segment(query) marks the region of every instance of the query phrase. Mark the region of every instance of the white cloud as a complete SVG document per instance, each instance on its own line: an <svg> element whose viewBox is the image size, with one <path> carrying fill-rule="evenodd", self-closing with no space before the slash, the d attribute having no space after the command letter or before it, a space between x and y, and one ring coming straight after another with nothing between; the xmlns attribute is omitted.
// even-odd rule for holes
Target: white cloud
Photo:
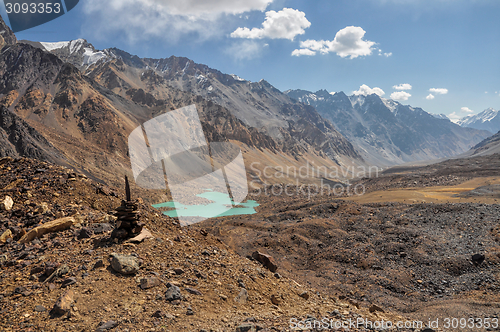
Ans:
<svg viewBox="0 0 500 332"><path fill-rule="evenodd" d="M448 118L452 121L450 122L456 123L463 117L459 115L455 112L454 112L450 114L449 113Z"/></svg>
<svg viewBox="0 0 500 332"><path fill-rule="evenodd" d="M317 40L307 40L300 43L301 48L292 52L292 55L298 56L301 55L312 55L312 52L316 53L327 54L332 52L344 58L349 57L352 59L361 56L366 56L371 55L373 51L373 47L376 43L371 41L363 40L363 38L366 33L361 27L349 26L338 31L333 41ZM309 52L303 51L304 50L309 50Z"/></svg>
<svg viewBox="0 0 500 332"><path fill-rule="evenodd" d="M407 92L403 91L399 91L391 94L390 98L394 100L400 101L404 101L408 100L411 96L411 94Z"/></svg>
<svg viewBox="0 0 500 332"><path fill-rule="evenodd" d="M437 94L444 95L448 93L449 92L448 89L442 88L432 88L428 90L431 92Z"/></svg>
<svg viewBox="0 0 500 332"><path fill-rule="evenodd" d="M448 116L452 122L456 123L464 117L462 114L468 113L467 117L468 117L472 116L475 112L467 107L462 107L459 114L456 112L454 112L449 115Z"/></svg>
<svg viewBox="0 0 500 332"><path fill-rule="evenodd" d="M398 90L410 90L412 89L412 85L408 84L409 83L406 83L402 84L393 86L393 89Z"/></svg>
<svg viewBox="0 0 500 332"><path fill-rule="evenodd" d="M392 52L388 53L384 53L380 48L378 51L379 52L379 56L382 56L389 57L393 55Z"/></svg>
<svg viewBox="0 0 500 332"><path fill-rule="evenodd" d="M429 94L426 98L427 100L431 100L435 99L435 96L433 94Z"/></svg>
<svg viewBox="0 0 500 332"><path fill-rule="evenodd" d="M292 56L300 56L304 55L308 56L312 56L316 55L316 52L312 50L308 49L297 49L292 52Z"/></svg>
<svg viewBox="0 0 500 332"><path fill-rule="evenodd" d="M256 10L264 11L273 0L143 0L85 0L82 7L85 17L85 21L82 27L82 34L98 39L104 36L112 36L123 37L132 43L153 37L174 41L180 40L183 35L195 33L202 39L210 38L223 33L223 24L220 18L224 15L234 15Z"/></svg>
<svg viewBox="0 0 500 332"><path fill-rule="evenodd" d="M243 40L245 41L238 42L233 44L225 50L225 53L232 57L236 60L248 60L260 57L264 48L268 46L268 44L263 44L256 41L250 40Z"/></svg>
<svg viewBox="0 0 500 332"><path fill-rule="evenodd" d="M376 95L381 96L385 95L385 93L382 89L377 87L373 88L373 89L368 86L364 84L362 85L361 85L359 90L355 91L352 92L353 95L360 95L367 96L373 94L378 94Z"/></svg>
<svg viewBox="0 0 500 332"><path fill-rule="evenodd" d="M262 28L239 28L232 33L231 37L236 38L259 39L265 38L278 39L286 39L293 40L298 35L304 34L306 28L310 27L311 23L306 18L304 12L289 8L285 8L279 12L271 11L266 12L266 19L262 24Z"/></svg>

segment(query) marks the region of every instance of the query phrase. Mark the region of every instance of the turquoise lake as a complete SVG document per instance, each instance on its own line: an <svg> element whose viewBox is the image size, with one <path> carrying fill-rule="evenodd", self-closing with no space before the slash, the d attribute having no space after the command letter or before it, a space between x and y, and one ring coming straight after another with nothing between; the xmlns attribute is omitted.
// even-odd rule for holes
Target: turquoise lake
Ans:
<svg viewBox="0 0 500 332"><path fill-rule="evenodd" d="M234 205L234 203L227 194L209 191L196 196L212 201L213 202L205 205L184 205L173 201L151 205L155 208L172 208L173 210L165 211L162 213L170 217L196 217L209 218L226 216L245 215L255 214L256 212L255 208L260 205L255 201L251 200L238 204L238 207L233 207L228 210L228 206Z"/></svg>

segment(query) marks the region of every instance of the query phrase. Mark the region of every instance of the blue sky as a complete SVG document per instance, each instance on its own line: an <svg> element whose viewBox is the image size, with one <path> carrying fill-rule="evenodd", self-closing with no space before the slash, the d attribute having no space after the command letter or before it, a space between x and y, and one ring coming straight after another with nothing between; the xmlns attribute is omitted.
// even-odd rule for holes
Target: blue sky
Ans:
<svg viewBox="0 0 500 332"><path fill-rule="evenodd" d="M99 49L117 47L142 57L155 57L184 56L226 73L232 73L250 81L266 80L282 91L292 89L343 91L348 94L377 92L387 98L393 98L405 104L420 107L432 113L443 113L456 118L480 112L489 107L500 108L500 0L492 0L231 0L81 0L77 7L64 16L46 24L18 33L17 38L40 41L62 41L80 38L86 39ZM4 7L1 16L6 17Z"/></svg>

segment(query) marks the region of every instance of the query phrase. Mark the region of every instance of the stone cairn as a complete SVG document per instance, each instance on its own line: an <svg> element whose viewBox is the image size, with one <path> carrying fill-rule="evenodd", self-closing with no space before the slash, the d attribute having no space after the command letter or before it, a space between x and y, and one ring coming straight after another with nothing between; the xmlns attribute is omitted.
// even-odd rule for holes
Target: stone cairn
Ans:
<svg viewBox="0 0 500 332"><path fill-rule="evenodd" d="M134 237L140 234L145 224L139 222L139 216L138 205L137 201L132 201L129 183L127 175L125 178L125 182L126 200L122 200L121 206L116 208L116 212L117 220L116 227L111 236L113 238L120 239L124 239Z"/></svg>

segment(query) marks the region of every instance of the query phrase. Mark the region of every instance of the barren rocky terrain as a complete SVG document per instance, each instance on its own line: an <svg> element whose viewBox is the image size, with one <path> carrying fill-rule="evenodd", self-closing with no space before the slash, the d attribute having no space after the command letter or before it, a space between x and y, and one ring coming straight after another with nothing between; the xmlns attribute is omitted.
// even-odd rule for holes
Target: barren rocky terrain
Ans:
<svg viewBox="0 0 500 332"><path fill-rule="evenodd" d="M1 194L0 227L0 331L253 331L289 331L291 317L301 320L326 317L344 320L362 318L376 320L403 319L399 316L382 312L380 307L354 304L342 296L336 296L317 288L306 282L298 281L281 262L275 266L273 257L260 254L251 259L241 256L215 236L200 228L181 228L176 220L163 216L137 199L139 219L152 234L152 238L134 241L112 239L112 232L116 227L117 210L125 196L123 190L111 189L69 169L29 159L0 158L0 189ZM49 229L48 224L59 225L59 230Z"/></svg>
<svg viewBox="0 0 500 332"><path fill-rule="evenodd" d="M403 195L412 187L428 188L458 185L471 179L498 178L499 155L451 161L418 169L390 172L377 178L362 180L369 192L383 195L395 189L397 198L393 202L387 197L380 198L383 202L374 203L361 197L361 202L352 202L358 197L337 197L333 195L313 195L308 199L309 193L295 192L289 187L288 194L278 194L284 189L277 186L267 189L267 194L253 196L261 205L256 215L242 217L230 217L205 222L201 226L222 239L241 255L248 255L251 250L267 250L289 274L295 276L301 282L315 286L331 296L342 296L359 302L361 306L376 303L385 309L419 319L438 317L498 317L500 310L499 294L500 286L500 206L494 202L499 198L498 186L481 187L461 192L453 203L437 200L432 203L414 202ZM481 203L488 198L492 198L492 204Z"/></svg>

